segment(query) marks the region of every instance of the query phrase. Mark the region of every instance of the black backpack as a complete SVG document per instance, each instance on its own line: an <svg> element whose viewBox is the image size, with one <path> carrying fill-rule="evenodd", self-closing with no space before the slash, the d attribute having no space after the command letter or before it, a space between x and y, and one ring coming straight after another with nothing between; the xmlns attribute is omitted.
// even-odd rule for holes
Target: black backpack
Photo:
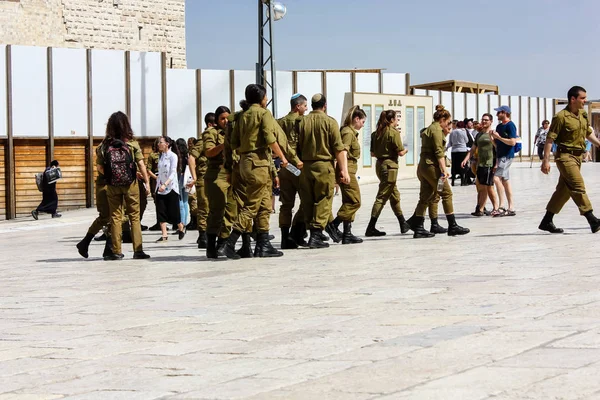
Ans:
<svg viewBox="0 0 600 400"><path fill-rule="evenodd" d="M124 142L114 138L106 147L104 154L104 174L107 184L112 186L127 187L131 185L136 180L136 166L132 155L128 145Z"/></svg>

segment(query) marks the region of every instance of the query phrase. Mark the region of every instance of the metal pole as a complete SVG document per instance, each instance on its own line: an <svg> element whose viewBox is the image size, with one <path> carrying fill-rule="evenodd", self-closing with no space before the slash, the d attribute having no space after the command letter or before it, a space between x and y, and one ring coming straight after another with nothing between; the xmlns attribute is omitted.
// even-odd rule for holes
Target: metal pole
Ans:
<svg viewBox="0 0 600 400"><path fill-rule="evenodd" d="M276 98L276 77L275 62L273 52L274 41L273 40L274 36L273 31L273 18L274 12L273 3L269 0L269 36L270 52L271 86L271 92L272 112L274 117L278 116L277 115Z"/></svg>
<svg viewBox="0 0 600 400"><path fill-rule="evenodd" d="M263 70L264 54L264 17L263 0L258 0L258 61L256 65L256 84L263 84L263 78L264 74Z"/></svg>

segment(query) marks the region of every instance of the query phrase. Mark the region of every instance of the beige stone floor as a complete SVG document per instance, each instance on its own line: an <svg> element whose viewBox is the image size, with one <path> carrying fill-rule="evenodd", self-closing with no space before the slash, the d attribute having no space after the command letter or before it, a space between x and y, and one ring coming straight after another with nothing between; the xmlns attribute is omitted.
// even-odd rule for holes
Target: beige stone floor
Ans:
<svg viewBox="0 0 600 400"><path fill-rule="evenodd" d="M125 244L126 260L117 263L101 261L102 244L93 243L89 260L80 259L74 247L95 215L94 210L69 211L59 220L44 216L38 221L27 219L0 223L2 257L0 263L0 399L296 399L300 400L435 399L600 399L600 269L595 245L600 237L593 235L571 201L556 221L567 233L553 236L536 230L544 207L557 181L556 169L548 178L527 163L513 165L517 217L474 218L469 215L475 205L474 187L455 187L455 204L460 223L472 229L469 236L453 238L443 235L427 240L415 240L409 235L400 235L397 223L388 206L378 223L389 235L354 246L333 245L330 249L287 251L284 258L209 262L195 246L195 233L161 246L153 242L157 233L144 233L145 249L153 258L143 261L131 260L131 247ZM585 164L583 170L593 204L600 204L600 165ZM363 185L363 204L354 231L364 233L377 185ZM418 195L417 180L399 181L405 213L411 215ZM144 223L152 224L153 213L149 213Z"/></svg>

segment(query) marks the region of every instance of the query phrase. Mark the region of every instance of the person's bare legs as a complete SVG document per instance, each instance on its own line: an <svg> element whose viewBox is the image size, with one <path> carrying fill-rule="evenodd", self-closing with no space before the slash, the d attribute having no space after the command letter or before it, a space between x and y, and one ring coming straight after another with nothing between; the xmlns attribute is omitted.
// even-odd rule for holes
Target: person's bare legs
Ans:
<svg viewBox="0 0 600 400"><path fill-rule="evenodd" d="M487 186L486 189L486 195L490 200L492 202L493 210L498 210L498 200L493 186Z"/></svg>
<svg viewBox="0 0 600 400"><path fill-rule="evenodd" d="M512 187L510 181L511 180L502 180L502 184L504 188L505 194L506 192L506 197L508 204L508 210L510 210L514 211L513 197L512 194Z"/></svg>
<svg viewBox="0 0 600 400"><path fill-rule="evenodd" d="M167 228L167 224L165 222L161 222L163 223L160 223L161 233L162 231L162 237L164 238L168 237Z"/></svg>
<svg viewBox="0 0 600 400"><path fill-rule="evenodd" d="M478 202L477 202L479 209L479 211L483 212L487 198L487 193L485 187L478 182L476 181L477 192L477 196Z"/></svg>
<svg viewBox="0 0 600 400"><path fill-rule="evenodd" d="M494 183L498 194L499 204L499 208L503 208L504 200L504 193L505 191L500 177L495 176L494 179Z"/></svg>

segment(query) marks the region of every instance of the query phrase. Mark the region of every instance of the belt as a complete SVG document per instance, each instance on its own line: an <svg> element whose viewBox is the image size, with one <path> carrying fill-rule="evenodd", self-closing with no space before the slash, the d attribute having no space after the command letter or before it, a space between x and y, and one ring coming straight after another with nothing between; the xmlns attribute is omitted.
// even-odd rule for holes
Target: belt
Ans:
<svg viewBox="0 0 600 400"><path fill-rule="evenodd" d="M559 147L558 149L558 153L564 153L573 155L577 156L581 156L585 151L586 150L573 150L562 147Z"/></svg>
<svg viewBox="0 0 600 400"><path fill-rule="evenodd" d="M394 158L386 157L384 158L377 158L377 161L382 162L388 160L396 162L398 162L398 159Z"/></svg>

